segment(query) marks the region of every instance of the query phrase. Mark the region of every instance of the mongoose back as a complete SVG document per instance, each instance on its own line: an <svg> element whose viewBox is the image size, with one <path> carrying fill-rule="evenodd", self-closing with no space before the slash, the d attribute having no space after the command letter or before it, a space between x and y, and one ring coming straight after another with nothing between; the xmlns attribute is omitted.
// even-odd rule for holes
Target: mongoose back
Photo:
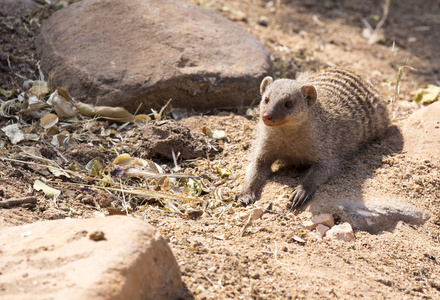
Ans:
<svg viewBox="0 0 440 300"><path fill-rule="evenodd" d="M268 178L271 172L271 166L276 160L300 168L309 168L302 182L294 191L292 197L292 208L299 207L313 196L319 186L325 182L338 171L344 156L358 149L360 145L373 139L380 137L386 129L389 123L387 108L380 95L372 85L351 71L340 69L328 69L314 75L300 77L296 80L282 79L273 81L272 77L266 77L262 82L260 88L262 99L260 105L260 117L256 131L256 139L254 143L249 165L247 169L243 189L239 199L245 205L255 202L257 192Z"/></svg>

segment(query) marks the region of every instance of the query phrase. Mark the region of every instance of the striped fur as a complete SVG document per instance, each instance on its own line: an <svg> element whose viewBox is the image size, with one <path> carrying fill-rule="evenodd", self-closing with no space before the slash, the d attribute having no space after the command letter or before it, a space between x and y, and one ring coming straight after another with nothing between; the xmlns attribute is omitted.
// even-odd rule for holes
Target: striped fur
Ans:
<svg viewBox="0 0 440 300"><path fill-rule="evenodd" d="M267 179L270 174L270 167L275 160L281 160L288 164L299 167L311 167L301 185L297 187L292 197L294 207L300 205L311 198L318 187L336 173L344 156L355 151L362 144L379 137L383 134L389 123L386 105L377 91L372 85L353 72L342 69L327 69L320 73L307 76L302 76L295 80L282 79L274 81L270 78L266 78L261 84L262 100L260 106L260 119L256 132L256 137L240 200L246 204L254 201L258 190Z"/></svg>

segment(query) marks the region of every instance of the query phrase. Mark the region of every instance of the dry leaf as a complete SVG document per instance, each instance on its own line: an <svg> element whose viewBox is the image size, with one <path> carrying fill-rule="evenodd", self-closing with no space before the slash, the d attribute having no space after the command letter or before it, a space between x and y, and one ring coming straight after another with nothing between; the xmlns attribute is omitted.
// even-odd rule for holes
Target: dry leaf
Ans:
<svg viewBox="0 0 440 300"><path fill-rule="evenodd" d="M2 128L2 130L10 140L12 144L16 144L21 141L25 139L25 137L19 125L17 124L12 124Z"/></svg>
<svg viewBox="0 0 440 300"><path fill-rule="evenodd" d="M63 97L59 96L59 92L60 88L58 90L51 94L48 100L47 99L47 104L53 106L56 113L59 117L63 118L72 117L76 115L77 111L75 107L71 104Z"/></svg>
<svg viewBox="0 0 440 300"><path fill-rule="evenodd" d="M43 191L46 197L49 198L54 198L58 197L61 193L61 191L50 187L45 184L41 181L40 180L36 180L34 183L33 188L38 191Z"/></svg>
<svg viewBox="0 0 440 300"><path fill-rule="evenodd" d="M59 177L63 177L70 178L70 175L68 173L61 169L53 167L49 167L48 169L54 176Z"/></svg>
<svg viewBox="0 0 440 300"><path fill-rule="evenodd" d="M34 81L32 86L29 90L28 92L33 95L39 98L40 99L44 98L50 91L48 87L47 88L47 83L44 81Z"/></svg>
<svg viewBox="0 0 440 300"><path fill-rule="evenodd" d="M103 167L101 163L100 162L99 158L94 158L88 163L87 164L85 168L89 173L90 175L95 176L100 176L103 172Z"/></svg>
<svg viewBox="0 0 440 300"><path fill-rule="evenodd" d="M151 121L151 117L145 114L140 114L135 116L134 117L134 123L146 123Z"/></svg>
<svg viewBox="0 0 440 300"><path fill-rule="evenodd" d="M59 119L57 115L50 113L48 114L46 114L40 121L42 127L46 129L48 129L52 127L57 123L58 123Z"/></svg>
<svg viewBox="0 0 440 300"><path fill-rule="evenodd" d="M79 112L81 114L88 117L97 117L120 122L131 122L134 120L134 116L125 109L121 107L117 107L99 106L95 107L91 105L80 102L76 102L75 105Z"/></svg>
<svg viewBox="0 0 440 300"><path fill-rule="evenodd" d="M427 105L436 101L439 99L440 91L440 86L432 85L428 85L427 88L417 90L414 94L414 101L419 104L426 105Z"/></svg>
<svg viewBox="0 0 440 300"><path fill-rule="evenodd" d="M206 127L203 127L202 130L202 132L212 138L217 139L221 139L225 138L225 131L223 130L212 130Z"/></svg>
<svg viewBox="0 0 440 300"><path fill-rule="evenodd" d="M127 166L132 164L133 162L129 154L122 154L120 155L114 159L113 164L116 164L122 166Z"/></svg>
<svg viewBox="0 0 440 300"><path fill-rule="evenodd" d="M222 168L217 167L219 166L215 166L215 168L219 174L223 177L227 177L231 175L231 171L225 168L224 169Z"/></svg>

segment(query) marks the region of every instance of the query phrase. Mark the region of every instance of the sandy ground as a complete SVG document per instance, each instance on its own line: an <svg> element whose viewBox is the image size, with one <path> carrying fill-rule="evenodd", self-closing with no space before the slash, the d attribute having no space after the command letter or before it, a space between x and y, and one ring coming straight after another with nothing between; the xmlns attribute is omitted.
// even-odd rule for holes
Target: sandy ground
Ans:
<svg viewBox="0 0 440 300"><path fill-rule="evenodd" d="M292 177L289 170L281 170L272 176L255 206L272 209L248 226L243 216L253 207L244 208L232 200L239 193L257 120L243 116L244 111L216 112L179 120L194 132L201 132L203 127L225 130L226 138L219 142L224 151L212 157L178 161L179 172L200 176L206 185L200 197L204 202L186 206L181 203L131 196L124 198L118 193L72 185L52 184L63 192L56 203L31 188L36 179L54 177L41 162L23 154L23 147L12 146L3 135L0 157L18 161L0 160L0 198L5 199L35 195L38 203L0 209L0 227L8 227L43 220L69 217L87 218L122 210L124 200L129 214L153 224L167 238L181 268L183 280L196 299L326 299L330 298L347 299L440 299L440 202L439 161L429 157L411 158L402 152L402 141L397 129L391 129L384 139L366 146L347 161L342 171L319 189L310 204L297 212L288 210L289 196L300 179ZM422 5L409 0L393 2L383 28L386 41L370 45L362 35L362 17L374 27L382 15L381 1L256 1L224 1L189 1L219 12L259 38L271 52L275 68L275 77L292 77L301 71L315 71L328 66L347 67L363 75L375 85L389 102L394 96L397 76L394 68L397 64L410 66L416 70L405 69L400 85L400 95L394 106L390 105L394 125L399 127L417 107L412 101L411 92L439 80L440 62L437 58L440 48L440 5L434 0L424 1ZM337 200L367 201L378 198L384 201L392 200L432 212L433 217L421 227L400 222L377 235L357 230L355 242L324 241L302 227L302 223L320 212L333 212ZM38 24L29 22L29 17L17 18L1 15L2 53L16 58L16 63L11 59L15 74L10 71L6 61L2 57L0 75L3 90L10 91L14 85L21 86L25 78L35 79L37 59L32 37L38 32ZM110 135L103 135L100 128L111 126L106 121L96 121L87 130L95 138L88 146L78 145L61 153L82 170L91 159L99 156L104 165L111 163L118 153L127 152L133 156L148 157L145 149L138 145L143 127L131 126L120 131L124 144ZM23 143L28 147L40 149L41 156L67 166L53 148L40 141ZM175 166L172 161L157 157L149 157L168 172ZM154 182L131 179L130 183L151 187ZM216 168L230 170L230 176L221 176ZM8 120L0 116L0 128ZM42 23L46 16L36 15ZM197 213L190 213L189 206ZM298 236L306 242L298 242Z"/></svg>

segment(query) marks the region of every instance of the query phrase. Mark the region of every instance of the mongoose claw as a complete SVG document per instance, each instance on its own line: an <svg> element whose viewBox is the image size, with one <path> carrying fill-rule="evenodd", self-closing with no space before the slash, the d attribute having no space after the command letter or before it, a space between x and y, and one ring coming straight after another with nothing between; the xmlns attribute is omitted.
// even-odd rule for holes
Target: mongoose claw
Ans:
<svg viewBox="0 0 440 300"><path fill-rule="evenodd" d="M291 198L292 201L291 210L295 209L303 205L310 197L310 193L305 190L304 187L300 185L295 189Z"/></svg>
<svg viewBox="0 0 440 300"><path fill-rule="evenodd" d="M255 200L252 194L242 194L238 196L237 195L236 200L237 200L245 206L252 204Z"/></svg>

